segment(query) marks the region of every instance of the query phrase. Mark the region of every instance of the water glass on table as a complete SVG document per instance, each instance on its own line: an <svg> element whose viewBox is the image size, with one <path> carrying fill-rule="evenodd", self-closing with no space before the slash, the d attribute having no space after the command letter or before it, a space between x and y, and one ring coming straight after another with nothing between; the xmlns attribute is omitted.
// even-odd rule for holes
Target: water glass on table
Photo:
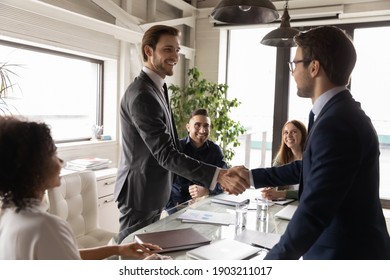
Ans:
<svg viewBox="0 0 390 280"><path fill-rule="evenodd" d="M267 199L257 198L256 201L256 211L257 219L263 220L267 220L268 216L269 201Z"/></svg>
<svg viewBox="0 0 390 280"><path fill-rule="evenodd" d="M235 223L236 227L246 227L247 221L247 216L249 204L237 204L235 209L236 217Z"/></svg>

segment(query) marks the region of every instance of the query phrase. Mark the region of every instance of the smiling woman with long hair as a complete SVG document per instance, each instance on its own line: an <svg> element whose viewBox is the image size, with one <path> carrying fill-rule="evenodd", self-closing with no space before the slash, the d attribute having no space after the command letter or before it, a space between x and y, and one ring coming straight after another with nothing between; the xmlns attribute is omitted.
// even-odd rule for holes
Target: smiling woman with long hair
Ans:
<svg viewBox="0 0 390 280"><path fill-rule="evenodd" d="M301 121L295 120L290 120L285 123L282 130L281 144L278 152L273 161L273 166L280 166L291 162L297 160L301 160L303 151L307 136L307 131L305 125ZM264 188L262 191L262 196L270 200L298 199L298 185L294 186L283 186L275 188Z"/></svg>

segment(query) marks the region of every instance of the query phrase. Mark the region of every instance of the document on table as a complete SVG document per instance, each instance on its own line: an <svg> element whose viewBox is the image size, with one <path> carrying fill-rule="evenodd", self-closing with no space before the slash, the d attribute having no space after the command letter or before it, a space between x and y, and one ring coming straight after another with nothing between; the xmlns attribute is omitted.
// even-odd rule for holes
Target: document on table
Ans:
<svg viewBox="0 0 390 280"><path fill-rule="evenodd" d="M183 222L192 223L206 223L210 224L227 225L235 224L235 218L234 214L230 213L226 213L214 212L199 210L192 209L188 209L183 213L179 216L176 218Z"/></svg>

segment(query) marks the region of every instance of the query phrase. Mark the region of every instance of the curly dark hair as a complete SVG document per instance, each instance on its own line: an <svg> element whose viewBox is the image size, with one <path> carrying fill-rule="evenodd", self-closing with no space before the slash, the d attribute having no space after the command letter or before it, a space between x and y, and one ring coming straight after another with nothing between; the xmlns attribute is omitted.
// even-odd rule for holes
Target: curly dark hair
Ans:
<svg viewBox="0 0 390 280"><path fill-rule="evenodd" d="M45 179L45 173L51 161L50 160L57 150L51 135L50 129L45 123L30 122L14 117L0 117L0 198L2 201L2 208L7 208L13 206L17 207L17 211L26 207L30 198L35 198Z"/></svg>

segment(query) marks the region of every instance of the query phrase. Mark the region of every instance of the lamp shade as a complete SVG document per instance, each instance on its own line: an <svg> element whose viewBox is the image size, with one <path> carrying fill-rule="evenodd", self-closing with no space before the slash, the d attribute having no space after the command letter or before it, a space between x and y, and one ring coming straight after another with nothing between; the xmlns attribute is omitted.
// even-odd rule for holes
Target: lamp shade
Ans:
<svg viewBox="0 0 390 280"><path fill-rule="evenodd" d="M268 0L221 0L210 15L215 20L226 23L237 24L253 24L268 23L273 21L279 18L279 15L273 3Z"/></svg>
<svg viewBox="0 0 390 280"><path fill-rule="evenodd" d="M292 47L296 46L296 45L293 39L295 35L299 34L299 30L290 27L290 16L289 16L287 7L286 5L283 15L281 19L281 23L280 27L270 32L266 35L264 37L261 41L262 44L271 46L280 47Z"/></svg>

